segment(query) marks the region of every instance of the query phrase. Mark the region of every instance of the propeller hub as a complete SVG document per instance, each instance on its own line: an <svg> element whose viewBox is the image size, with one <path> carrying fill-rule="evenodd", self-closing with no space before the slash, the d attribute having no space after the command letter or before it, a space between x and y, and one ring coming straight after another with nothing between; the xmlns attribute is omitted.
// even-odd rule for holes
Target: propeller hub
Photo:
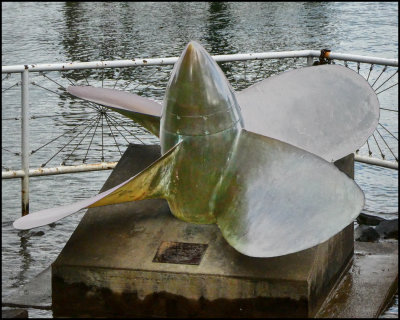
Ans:
<svg viewBox="0 0 400 320"><path fill-rule="evenodd" d="M160 135L163 142L163 134L172 135L176 138L169 141L167 146L162 146L164 150L167 150L179 141L179 136L202 136L217 133L231 128L235 126L241 128L243 122L239 106L234 93L233 89L227 80L224 74L217 64L202 46L195 41L191 41L186 47L176 64L174 68L169 82L166 91L161 122L161 130Z"/></svg>

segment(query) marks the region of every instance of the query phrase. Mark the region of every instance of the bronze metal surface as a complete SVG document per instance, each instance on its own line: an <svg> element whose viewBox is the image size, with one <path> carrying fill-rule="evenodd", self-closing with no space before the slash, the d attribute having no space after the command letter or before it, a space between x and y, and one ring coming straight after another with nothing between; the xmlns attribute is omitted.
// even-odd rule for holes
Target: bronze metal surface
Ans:
<svg viewBox="0 0 400 320"><path fill-rule="evenodd" d="M352 222L364 206L364 194L355 182L342 173L331 163L314 154L282 141L244 130L240 107L232 89L218 65L198 43L192 41L186 47L173 70L166 90L160 124L161 158L138 174L119 185L94 197L69 206L41 211L19 219L14 223L14 227L24 229L52 222L71 214L84 207L93 207L152 198L162 198L166 199L173 215L186 222L204 224L217 223L225 239L238 251L251 257L276 257L303 250L318 245L336 234ZM336 91L352 84L339 71ZM332 111L332 122L341 121L343 117ZM313 139L325 139L316 135ZM372 95L366 102L374 100ZM354 113L349 113L349 117L355 117ZM349 95L346 101L351 102Z"/></svg>

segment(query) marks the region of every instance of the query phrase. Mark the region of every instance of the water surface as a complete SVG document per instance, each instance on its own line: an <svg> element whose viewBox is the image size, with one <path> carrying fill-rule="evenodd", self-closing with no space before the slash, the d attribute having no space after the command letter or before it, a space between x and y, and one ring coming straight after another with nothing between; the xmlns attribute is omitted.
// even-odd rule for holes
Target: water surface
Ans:
<svg viewBox="0 0 400 320"><path fill-rule="evenodd" d="M338 3L328 2L252 3L192 2L188 3L142 2L112 2L102 3L80 2L2 2L2 65L163 57L179 56L188 41L197 40L212 54L223 54L329 48L333 51L397 59L398 51L398 4L394 2L365 2ZM12 289L20 287L53 262L78 224L84 212L70 216L54 224L27 231L14 230L11 224L20 214L20 180L4 180L2 184L2 297L8 295ZM66 97L32 86L30 94L31 102L31 115L51 116L31 120L31 141L32 151L80 121L88 120L90 109ZM110 171L31 178L30 191L30 209L34 211L75 201L96 194L104 183ZM356 181L366 194L365 211L389 218L398 217L398 175L397 171L356 163ZM89 81L98 85L103 81L105 86L112 87L118 77L122 79L117 87L134 80L130 87L133 91L160 101L171 69L166 67L152 76L154 68L131 70L119 76L120 71L93 72L87 74ZM20 121L3 120L18 116L20 111L19 86L2 94L2 143L5 148L18 152L20 143ZM248 64L247 79L261 77L304 65L306 60L292 60L266 62L260 74L252 67L259 66L255 63ZM62 142L33 154L31 167L38 167L62 147ZM245 65L222 65L236 88L241 88ZM106 141L105 161L117 161L120 155L111 134ZM382 106L397 109L397 87L380 96ZM381 119L397 137L397 113L381 112ZM20 168L20 158L3 149L2 164L13 169ZM93 142L98 154L89 159L96 163L101 152L101 142L98 134ZM85 78L82 73L71 73L67 74L74 81L84 84ZM64 85L68 85L68 79L53 72L50 76ZM157 139L152 139L138 130L136 134L148 143L157 143ZM2 82L4 88L19 80L17 74ZM51 316L51 312L30 310L30 316ZM57 167L64 159L55 157L48 165ZM117 135L116 139L121 148L126 148L126 141ZM48 81L47 88L57 91L59 86ZM361 73L367 77L369 66L362 66ZM42 76L34 75L32 81L42 81ZM78 157L67 161L77 161L83 159Z"/></svg>

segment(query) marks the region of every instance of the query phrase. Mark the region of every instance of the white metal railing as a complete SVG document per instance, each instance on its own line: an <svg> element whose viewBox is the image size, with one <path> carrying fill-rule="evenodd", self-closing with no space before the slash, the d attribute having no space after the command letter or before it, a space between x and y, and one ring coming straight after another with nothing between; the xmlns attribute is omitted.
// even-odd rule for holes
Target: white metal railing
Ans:
<svg viewBox="0 0 400 320"><path fill-rule="evenodd" d="M10 66L2 66L2 73L20 73L26 70L31 72L48 71L59 71L83 69L113 68L122 67L128 67L150 65L171 65L175 64L179 57L170 57L168 58L136 59L127 60L105 61L79 62L44 64L18 65ZM320 57L321 52L317 50L302 50L298 51L272 52L223 55L216 55L212 57L218 62L245 61L249 60L266 59L294 58L297 57ZM384 65L391 66L398 66L398 60L392 59L388 59L366 56L337 53L329 53L326 57L333 60L339 60L361 62Z"/></svg>
<svg viewBox="0 0 400 320"><path fill-rule="evenodd" d="M29 176L38 176L99 170L107 170L115 167L116 162L104 162L92 164L85 164L73 166L64 166L49 168L29 169L29 74L32 72L55 71L59 71L87 69L119 68L123 67L172 65L177 61L179 57L170 57L166 58L138 59L110 61L77 62L65 63L39 64L2 66L2 74L21 73L21 160L22 166L21 170L11 170L2 172L2 179L20 178L22 181L22 215L27 214L29 209ZM307 65L313 65L313 58L324 58L332 60L352 61L359 63L367 63L387 66L398 67L398 60L356 55L329 52L323 54L322 51L314 50L303 50L299 51L270 52L224 55L217 55L212 57L218 62L229 62L255 60L270 59L293 58L307 58ZM357 161L398 170L398 162L383 160L371 157L361 156L355 153L355 160Z"/></svg>

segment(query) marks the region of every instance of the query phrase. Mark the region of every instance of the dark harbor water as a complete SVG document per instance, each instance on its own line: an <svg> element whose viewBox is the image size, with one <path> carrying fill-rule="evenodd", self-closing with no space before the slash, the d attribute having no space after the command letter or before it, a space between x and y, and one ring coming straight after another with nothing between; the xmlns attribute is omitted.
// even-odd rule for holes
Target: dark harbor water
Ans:
<svg viewBox="0 0 400 320"><path fill-rule="evenodd" d="M337 2L292 2L288 3L204 2L177 3L157 2L112 2L102 3L80 2L2 2L2 65L27 64L143 58L178 57L189 40L197 40L212 54L224 54L328 48L335 52L356 54L394 59L398 59L398 2ZM2 180L2 297L26 283L53 262L82 218L84 211L61 220L55 224L28 231L16 231L11 223L20 216L21 183L18 179ZM41 116L30 121L30 147L35 150L48 141L56 137L79 121L87 121L91 110L70 99L32 85L30 95L30 115ZM97 193L111 172L101 171L34 178L30 180L30 211L35 211L84 199ZM160 69L147 67L128 71L82 72L69 72L67 77L57 72L49 73L49 77L69 86L68 79L84 85L86 77L91 84L112 87L119 78L118 88L124 88L125 84L135 92L161 101L171 67L167 66ZM398 217L398 171L356 163L355 179L366 195L365 212L390 219ZM2 168L20 169L20 158L13 153L20 151L20 120L10 120L20 115L20 87L16 86L2 94ZM249 84L242 83L244 71L248 79L257 79L307 64L304 59L273 60L264 64L261 73L257 63L221 65L235 88L240 89ZM89 162L100 162L99 154L104 152L105 161L118 161L128 142L110 133L104 143L105 149L101 152L99 137L94 138L95 153L88 156ZM40 150L32 156L31 167L36 168L45 162L63 146L64 141ZM398 85L379 96L382 107L398 110ZM398 112L381 111L381 121L398 138ZM136 128L135 135L146 143L157 143L157 139L153 138ZM52 317L51 311L30 310L30 317ZM12 75L2 82L3 89L20 80L19 75ZM63 160L61 153L48 162L48 167L60 165ZM82 161L86 148L80 155L67 160L74 164ZM47 81L47 88L57 92L59 86ZM367 77L369 65L362 65L360 73ZM43 76L37 74L31 77L36 82L43 81ZM376 79L381 69L377 68L370 76ZM398 313L398 297L391 311ZM393 151L398 155L398 146L395 142ZM364 147L360 153L369 154ZM116 149L116 141L122 150ZM386 156L391 161L391 153ZM350 67L357 68L354 62Z"/></svg>

